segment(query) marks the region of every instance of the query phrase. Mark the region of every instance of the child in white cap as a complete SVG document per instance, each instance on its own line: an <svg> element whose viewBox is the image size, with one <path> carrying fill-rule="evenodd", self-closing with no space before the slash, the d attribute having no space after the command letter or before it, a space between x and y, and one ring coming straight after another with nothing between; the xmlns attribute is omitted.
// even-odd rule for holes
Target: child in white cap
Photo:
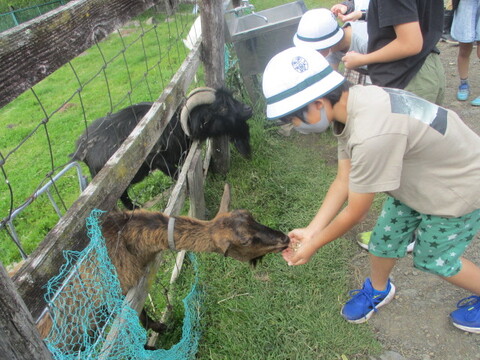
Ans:
<svg viewBox="0 0 480 360"><path fill-rule="evenodd" d="M348 22L342 27L339 26L334 15L330 10L323 8L306 11L300 20L296 34L294 36L293 41L295 46L305 46L310 47L320 52L327 60L334 69L338 70L339 64L346 53L352 51L363 54L367 54L368 40L367 24L364 21ZM345 76L351 83L360 84L371 83L368 78L368 74L366 66L361 67L353 70L346 70Z"/></svg>
<svg viewBox="0 0 480 360"><path fill-rule="evenodd" d="M365 322L379 308L393 299L396 290L388 277L397 259L406 255L406 249L413 232L417 230L417 240L413 254L413 261L416 268L435 274L455 285L474 293L471 297L461 300L450 316L454 325L464 331L480 333L480 268L461 256L480 228L480 138L453 112L402 90L372 86L353 86L331 68L323 56L309 47L293 47L279 53L270 60L263 74L263 91L266 98L268 119L281 119L285 122L302 122L307 129L325 120L333 126L333 132L338 140L338 171L318 212L307 227L293 230L289 234L293 245L282 254L289 265L306 264L317 250L349 231L366 216L377 193L388 193L388 197L372 234L370 249L371 277L366 279L362 288L351 293L352 297L343 307L341 313L346 320L353 323Z"/></svg>

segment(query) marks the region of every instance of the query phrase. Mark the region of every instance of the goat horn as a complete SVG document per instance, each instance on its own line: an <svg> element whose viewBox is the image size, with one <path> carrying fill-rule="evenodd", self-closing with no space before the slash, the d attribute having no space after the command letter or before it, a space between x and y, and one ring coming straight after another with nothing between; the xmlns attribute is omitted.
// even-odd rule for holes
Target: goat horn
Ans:
<svg viewBox="0 0 480 360"><path fill-rule="evenodd" d="M186 102L181 111L180 118L181 127L187 136L190 136L190 131L188 125L188 121L189 115L192 109L199 105L212 104L215 100L215 94L216 90L212 88L208 87L200 87L193 90L188 94Z"/></svg>

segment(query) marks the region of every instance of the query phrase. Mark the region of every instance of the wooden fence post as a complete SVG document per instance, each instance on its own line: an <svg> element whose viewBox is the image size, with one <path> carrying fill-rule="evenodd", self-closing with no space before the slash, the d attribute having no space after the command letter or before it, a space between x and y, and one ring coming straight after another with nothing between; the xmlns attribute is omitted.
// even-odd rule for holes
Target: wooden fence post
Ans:
<svg viewBox="0 0 480 360"><path fill-rule="evenodd" d="M21 297L18 294L14 285L0 261L0 353L2 358L12 360L23 360L30 359L49 360L53 359L48 349L38 333L32 317Z"/></svg>
<svg viewBox="0 0 480 360"><path fill-rule="evenodd" d="M223 1L219 0L202 0L202 4L201 15L202 19L201 23L202 27L202 61L204 65L205 73L205 81L207 86L217 88L224 85L224 47L225 43L224 34L224 16ZM213 149L211 168L213 172L225 175L228 171L230 166L230 150L228 137L225 136L220 138L211 140Z"/></svg>
<svg viewBox="0 0 480 360"><path fill-rule="evenodd" d="M190 169L187 174L187 185L188 191L190 198L190 208L189 215L198 219L205 220L206 211L204 191L204 186L203 165L201 159L201 152L200 150L196 152L194 158L193 163L196 164L194 168Z"/></svg>

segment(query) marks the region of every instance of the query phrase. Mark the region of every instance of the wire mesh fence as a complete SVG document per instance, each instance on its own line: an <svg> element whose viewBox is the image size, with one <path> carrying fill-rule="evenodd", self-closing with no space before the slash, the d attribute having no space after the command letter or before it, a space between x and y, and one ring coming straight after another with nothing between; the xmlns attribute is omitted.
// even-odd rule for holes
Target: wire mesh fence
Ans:
<svg viewBox="0 0 480 360"><path fill-rule="evenodd" d="M15 9L12 7L10 7L11 11L6 12L0 14L0 32L7 30L20 24L28 21L36 17L46 13L51 10L65 4L69 0L54 0L46 3L35 5L19 9Z"/></svg>
<svg viewBox="0 0 480 360"><path fill-rule="evenodd" d="M201 292L198 282L198 268L196 257L189 252L188 256L189 262L193 268L188 277L191 284L186 295L183 299L183 317L180 334L173 337L175 344L168 349L145 350L144 346L147 341L147 331L140 325L136 311L130 307L124 301L116 271L109 257L100 225L101 211L93 210L87 221L87 226L90 243L82 252L65 252L66 263L62 267L60 274L48 282L46 296L49 306L47 315L52 327L45 341L54 358L59 360L76 359L154 359L174 360L193 359L197 350L200 333L200 320ZM108 335L113 331L119 333L114 339ZM167 291L171 290L165 284L160 284ZM161 304L156 303L157 307L161 310ZM169 277L162 273L164 279ZM174 304L178 308L180 304Z"/></svg>
<svg viewBox="0 0 480 360"><path fill-rule="evenodd" d="M19 260L21 255L26 255L32 252L45 235L58 221L58 217L68 209L79 195L79 181L84 176L89 176L88 170L82 165L83 172L68 171L60 178L54 177L72 163L70 155L76 151L75 141L95 119L114 113L123 108L142 101L155 101L173 76L189 51L183 43L197 15L192 12L193 4L183 4L172 17L150 11L124 25L36 85L0 110L0 212L0 231L1 261L7 264ZM142 201L171 183L168 178L158 175L156 180L133 189L133 197ZM48 196L43 196L38 192L49 183ZM14 213L28 203L21 213Z"/></svg>

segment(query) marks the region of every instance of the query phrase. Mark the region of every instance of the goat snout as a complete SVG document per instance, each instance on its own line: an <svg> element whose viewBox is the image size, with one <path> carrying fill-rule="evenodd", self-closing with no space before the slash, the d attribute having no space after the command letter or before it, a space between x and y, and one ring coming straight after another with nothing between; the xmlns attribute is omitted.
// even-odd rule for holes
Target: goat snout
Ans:
<svg viewBox="0 0 480 360"><path fill-rule="evenodd" d="M281 250L285 250L288 247L290 243L290 239L288 235L284 234L282 235L284 235L282 241L282 245L283 243L285 247Z"/></svg>
<svg viewBox="0 0 480 360"><path fill-rule="evenodd" d="M279 233L276 245L275 246L276 248L274 252L280 252L284 250L289 247L290 242L290 238L285 234L281 232L279 232Z"/></svg>

